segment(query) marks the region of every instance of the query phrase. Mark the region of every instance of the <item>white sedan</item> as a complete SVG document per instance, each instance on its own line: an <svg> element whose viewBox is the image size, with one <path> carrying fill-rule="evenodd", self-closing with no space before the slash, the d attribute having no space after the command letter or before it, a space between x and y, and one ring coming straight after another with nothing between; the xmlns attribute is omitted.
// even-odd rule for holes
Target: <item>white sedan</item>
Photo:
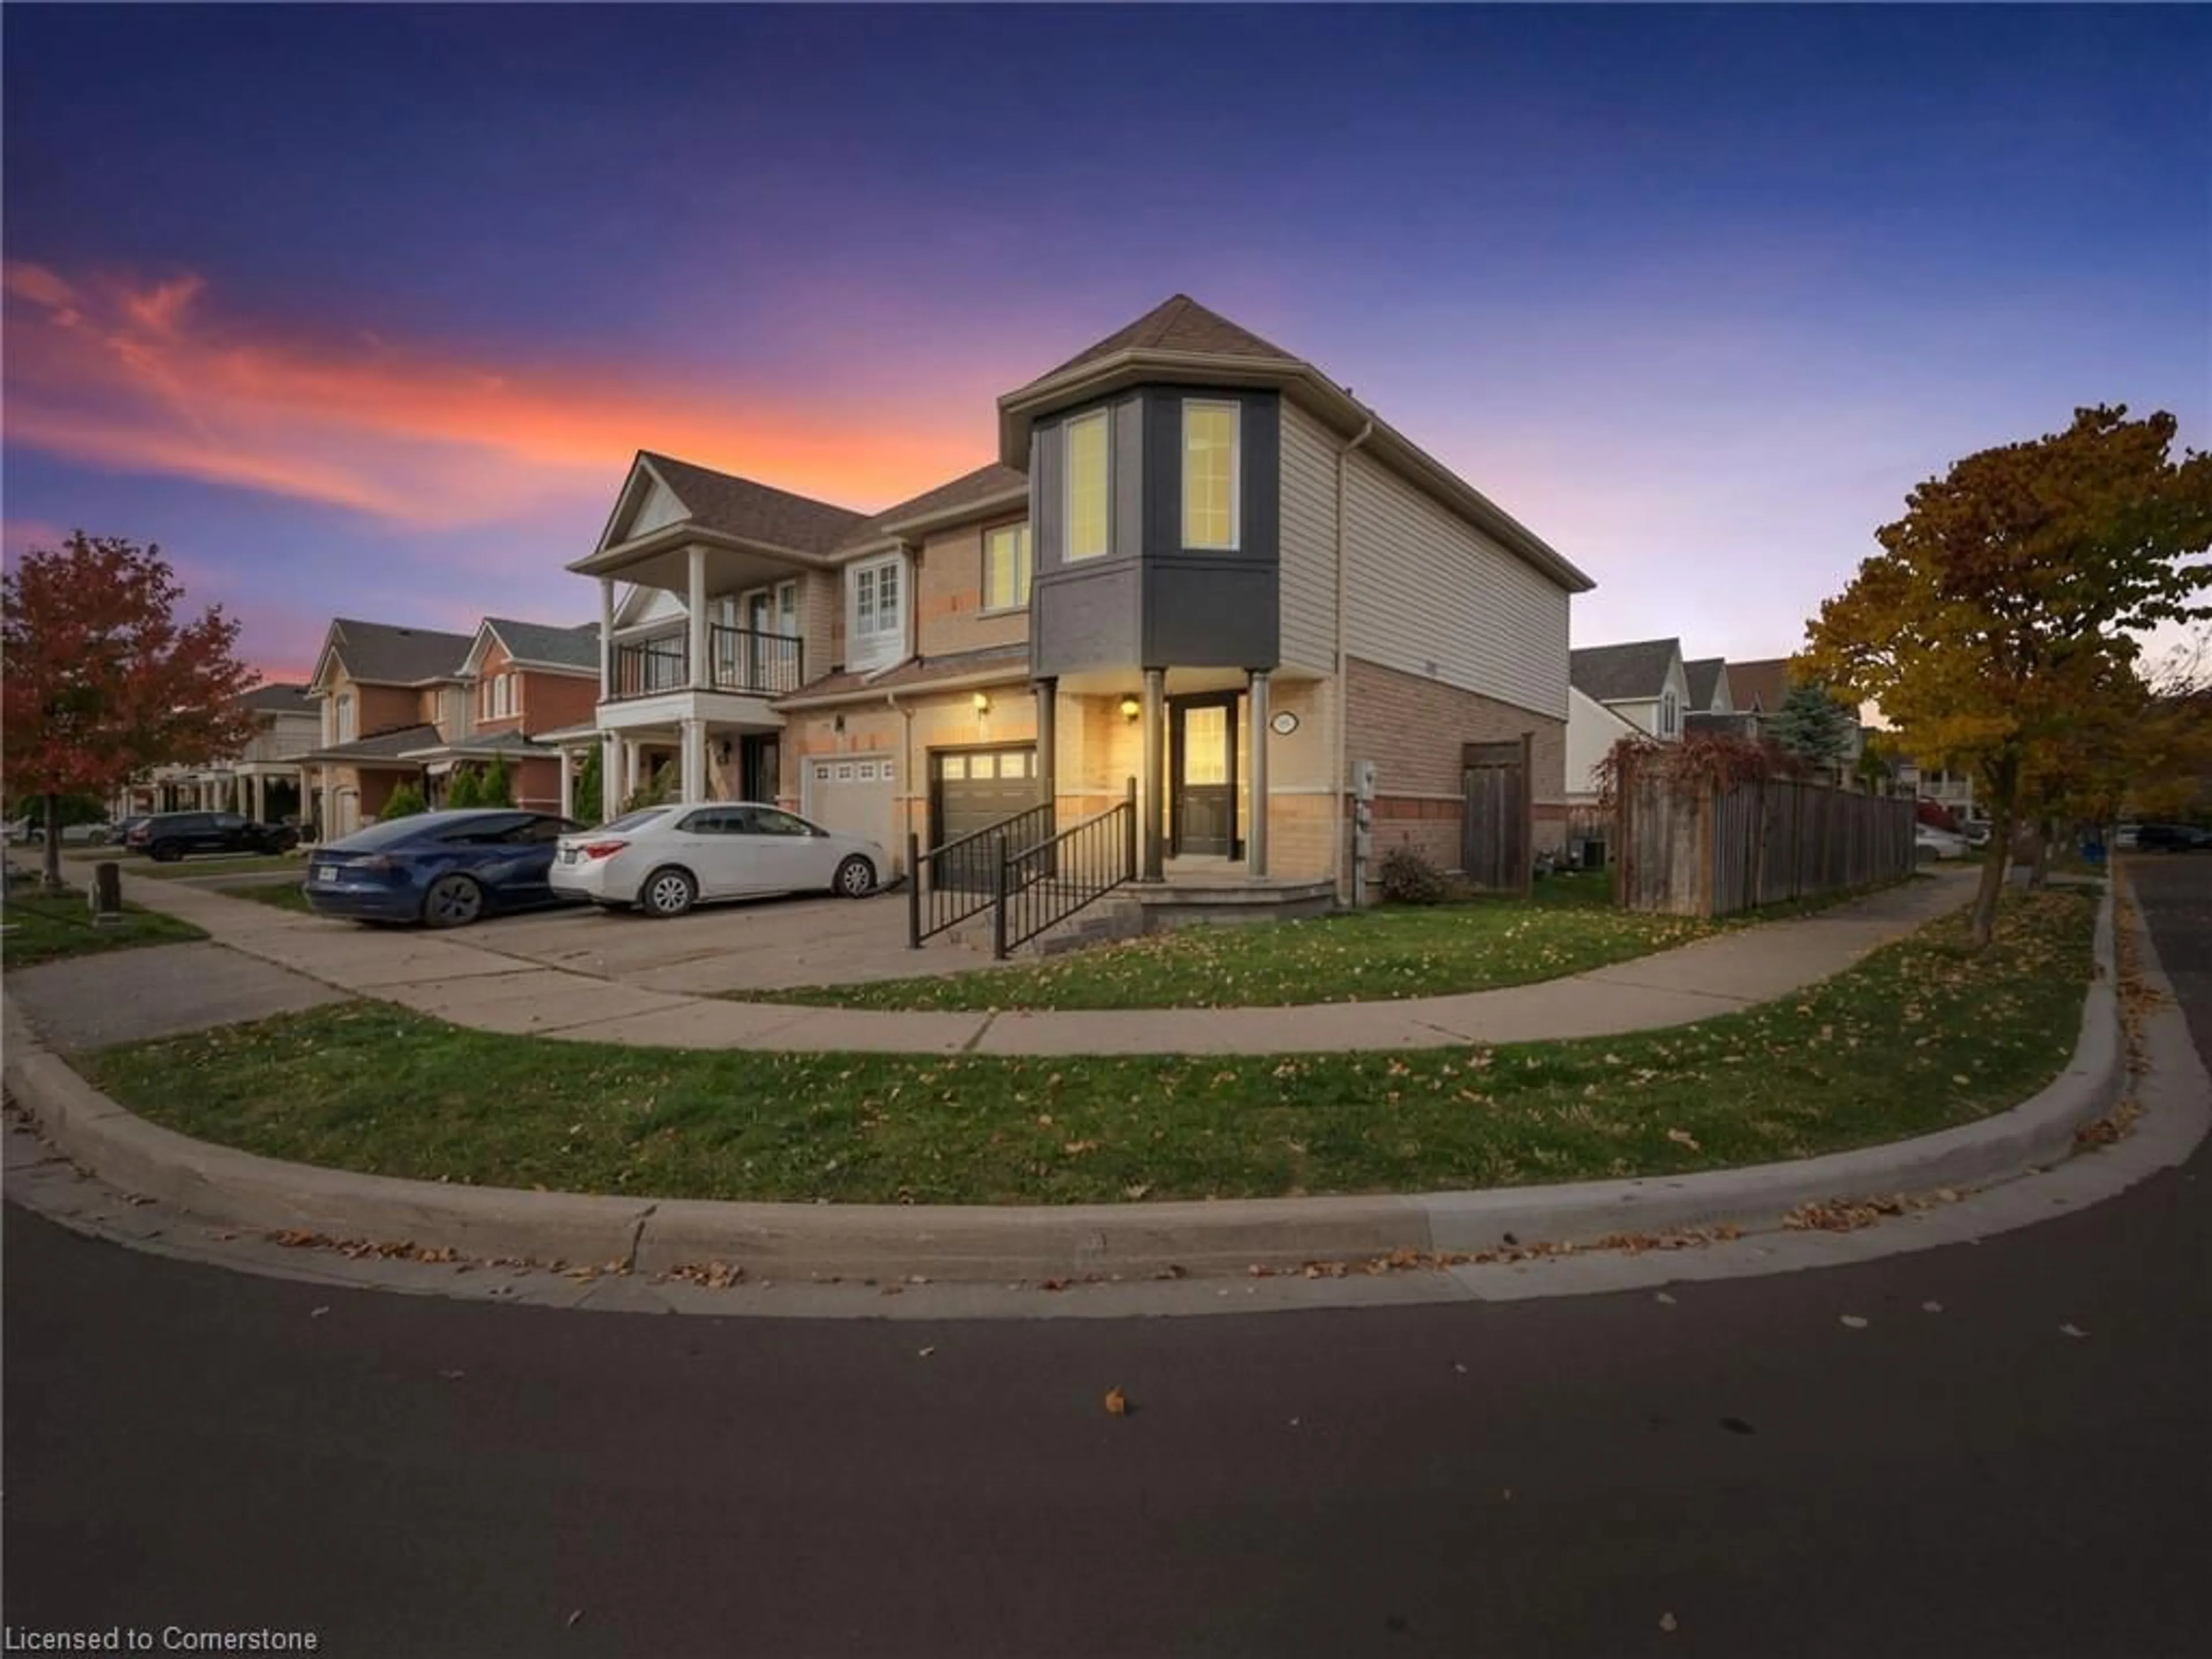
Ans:
<svg viewBox="0 0 2212 1659"><path fill-rule="evenodd" d="M1971 843L1966 836L1923 823L1917 825L1916 831L1916 850L1919 858L1948 859L1963 857L1970 849Z"/></svg>
<svg viewBox="0 0 2212 1659"><path fill-rule="evenodd" d="M553 892L611 908L635 906L653 916L683 915L699 902L818 890L858 898L876 891L890 866L883 848L874 842L827 831L777 807L750 802L653 807L626 815L597 830L561 836L550 876Z"/></svg>

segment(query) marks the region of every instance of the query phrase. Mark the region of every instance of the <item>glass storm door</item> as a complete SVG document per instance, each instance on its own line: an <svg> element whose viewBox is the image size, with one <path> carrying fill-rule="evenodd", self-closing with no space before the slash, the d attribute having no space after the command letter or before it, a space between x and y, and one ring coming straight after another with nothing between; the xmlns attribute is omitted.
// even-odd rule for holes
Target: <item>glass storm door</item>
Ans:
<svg viewBox="0 0 2212 1659"><path fill-rule="evenodd" d="M1173 701L1170 712L1171 841L1176 854L1234 858L1241 849L1237 834L1237 753L1235 695Z"/></svg>

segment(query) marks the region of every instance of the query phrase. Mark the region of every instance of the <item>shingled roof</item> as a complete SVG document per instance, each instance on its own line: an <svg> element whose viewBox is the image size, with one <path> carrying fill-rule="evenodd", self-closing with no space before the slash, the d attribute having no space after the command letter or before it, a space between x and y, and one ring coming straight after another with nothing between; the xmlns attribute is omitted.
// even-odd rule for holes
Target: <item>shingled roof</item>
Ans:
<svg viewBox="0 0 2212 1659"><path fill-rule="evenodd" d="M356 682L398 685L415 685L457 677L473 646L474 635L338 618L332 623L329 644Z"/></svg>
<svg viewBox="0 0 2212 1659"><path fill-rule="evenodd" d="M303 684L272 684L258 686L240 696L236 700L241 707L258 712L282 713L313 713L313 708L308 698L308 688Z"/></svg>
<svg viewBox="0 0 2212 1659"><path fill-rule="evenodd" d="M1684 665L1689 696L1689 708L1692 711L1709 711L1712 708L1722 672L1727 665L1724 658L1716 658L1686 661ZM1732 699L1734 681L1731 675Z"/></svg>
<svg viewBox="0 0 2212 1659"><path fill-rule="evenodd" d="M1770 715L1779 711L1790 687L1786 671L1787 659L1730 663L1729 670L1733 699L1739 709L1755 709Z"/></svg>
<svg viewBox="0 0 2212 1659"><path fill-rule="evenodd" d="M1043 380L1125 349L1147 349L1294 362L1301 360L1182 295L1176 294L1135 321L1037 378Z"/></svg>
<svg viewBox="0 0 2212 1659"><path fill-rule="evenodd" d="M1669 663L1679 649L1679 639L1668 638L1571 651L1571 684L1600 703L1658 699L1662 692Z"/></svg>
<svg viewBox="0 0 2212 1659"><path fill-rule="evenodd" d="M693 523L736 537L808 553L827 553L849 535L866 518L859 512L787 492L653 452L640 452L640 456L658 473L682 503Z"/></svg>
<svg viewBox="0 0 2212 1659"><path fill-rule="evenodd" d="M434 724L420 723L376 732L352 741L315 750L300 758L304 761L359 762L396 761L410 752L438 746L442 741Z"/></svg>
<svg viewBox="0 0 2212 1659"><path fill-rule="evenodd" d="M931 657L914 656L887 670L871 672L843 671L824 677L775 701L777 708L799 706L861 694L872 696L884 692L971 678L1026 678L1030 659L1027 645L994 647Z"/></svg>
<svg viewBox="0 0 2212 1659"><path fill-rule="evenodd" d="M839 551L861 547L883 538L890 526L908 521L951 513L1005 495L1028 490L1027 474L994 462L899 503L860 522L838 544Z"/></svg>
<svg viewBox="0 0 2212 1659"><path fill-rule="evenodd" d="M486 617L483 624L493 631L506 647L512 660L522 666L545 666L597 672L600 659L598 623L563 628L497 617Z"/></svg>

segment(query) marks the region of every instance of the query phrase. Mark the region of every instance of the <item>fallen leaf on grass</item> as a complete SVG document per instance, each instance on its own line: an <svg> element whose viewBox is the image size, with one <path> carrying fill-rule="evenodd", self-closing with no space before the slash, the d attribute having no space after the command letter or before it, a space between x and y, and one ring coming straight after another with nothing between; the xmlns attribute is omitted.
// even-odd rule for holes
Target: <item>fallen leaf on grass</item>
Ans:
<svg viewBox="0 0 2212 1659"><path fill-rule="evenodd" d="M1666 1138L1670 1141L1693 1152L1701 1150L1699 1144L1688 1132L1679 1128L1669 1128L1666 1133Z"/></svg>
<svg viewBox="0 0 2212 1659"><path fill-rule="evenodd" d="M1108 1414L1117 1417L1126 1416L1128 1410L1128 1403L1123 1390L1117 1386L1107 1391L1103 1401L1103 1408Z"/></svg>

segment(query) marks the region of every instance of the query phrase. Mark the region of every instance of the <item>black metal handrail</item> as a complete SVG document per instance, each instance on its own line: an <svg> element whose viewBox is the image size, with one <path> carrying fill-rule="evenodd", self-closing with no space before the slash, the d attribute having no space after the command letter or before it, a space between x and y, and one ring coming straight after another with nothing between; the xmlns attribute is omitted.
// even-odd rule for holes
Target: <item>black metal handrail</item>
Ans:
<svg viewBox="0 0 2212 1659"><path fill-rule="evenodd" d="M908 890L909 945L918 949L925 940L971 918L996 902L1000 879L1008 850L1022 851L1053 838L1056 822L1055 806L1048 800L924 852L915 835L908 836Z"/></svg>
<svg viewBox="0 0 2212 1659"><path fill-rule="evenodd" d="M776 696L797 690L805 683L803 639L714 623L708 631L708 685L713 689ZM635 699L690 688L689 631L673 631L616 644L610 700Z"/></svg>
<svg viewBox="0 0 2212 1659"><path fill-rule="evenodd" d="M994 904L994 956L999 959L1135 878L1137 815L1135 780L1130 779L1123 802L1024 850L1008 850L1002 858Z"/></svg>

